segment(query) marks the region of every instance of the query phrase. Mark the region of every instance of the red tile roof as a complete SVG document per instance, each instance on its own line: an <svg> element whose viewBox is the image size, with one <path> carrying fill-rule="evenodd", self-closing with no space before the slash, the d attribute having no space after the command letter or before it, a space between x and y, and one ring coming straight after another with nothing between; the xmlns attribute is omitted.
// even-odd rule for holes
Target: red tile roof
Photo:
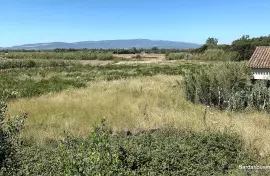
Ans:
<svg viewBox="0 0 270 176"><path fill-rule="evenodd" d="M256 48L248 64L249 67L254 68L270 68L270 46L259 46L261 47L256 47Z"/></svg>

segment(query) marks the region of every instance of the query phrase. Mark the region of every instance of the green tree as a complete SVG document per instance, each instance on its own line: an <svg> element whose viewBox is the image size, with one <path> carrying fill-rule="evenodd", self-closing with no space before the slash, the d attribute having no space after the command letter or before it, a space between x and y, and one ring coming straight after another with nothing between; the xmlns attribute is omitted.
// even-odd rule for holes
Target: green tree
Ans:
<svg viewBox="0 0 270 176"><path fill-rule="evenodd" d="M134 47L133 46L132 51L134 54L138 53L138 51L136 47Z"/></svg>
<svg viewBox="0 0 270 176"><path fill-rule="evenodd" d="M234 41L233 42L231 46L231 50L237 52L238 54L237 60L241 61L242 60L249 60L251 57L257 45L258 46L270 46L270 36L263 36L254 38L250 38L250 36L248 35L243 35L242 37Z"/></svg>
<svg viewBox="0 0 270 176"><path fill-rule="evenodd" d="M209 37L206 41L206 44L210 46L217 46L218 42L218 39L217 38L213 38Z"/></svg>
<svg viewBox="0 0 270 176"><path fill-rule="evenodd" d="M159 50L158 47L154 47L150 50L155 51Z"/></svg>

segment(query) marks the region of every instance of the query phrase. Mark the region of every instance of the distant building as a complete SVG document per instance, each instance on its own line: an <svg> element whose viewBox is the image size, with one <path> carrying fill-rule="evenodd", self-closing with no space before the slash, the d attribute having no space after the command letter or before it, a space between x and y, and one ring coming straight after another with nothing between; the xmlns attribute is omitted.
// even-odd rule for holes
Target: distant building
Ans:
<svg viewBox="0 0 270 176"><path fill-rule="evenodd" d="M256 48L248 64L249 66L252 70L253 78L257 80L265 79L269 79L270 81L270 46L259 46L261 47L256 47Z"/></svg>

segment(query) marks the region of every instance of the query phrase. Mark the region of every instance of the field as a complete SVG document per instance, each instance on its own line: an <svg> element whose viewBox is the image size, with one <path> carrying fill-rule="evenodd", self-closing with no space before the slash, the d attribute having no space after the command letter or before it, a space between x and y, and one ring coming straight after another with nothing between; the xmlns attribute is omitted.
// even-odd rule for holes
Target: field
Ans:
<svg viewBox="0 0 270 176"><path fill-rule="evenodd" d="M22 151L24 160L20 170L31 175L41 175L46 170L59 171L58 175L80 175L80 169L76 170L77 167L82 167L84 173L93 174L95 170L87 171L87 166L98 164L97 173L109 168L117 173L112 175L145 175L149 174L158 175L196 175L204 173L206 175L240 175L246 173L257 175L268 173L238 169L239 165L251 164L266 165L270 155L270 121L268 112L251 109L240 111L221 110L201 104L195 104L186 99L183 79L190 72L195 72L209 65L217 65L223 63L215 61L184 60L178 61L165 59L165 55L159 54L142 54L142 58L136 58L136 55L113 55L114 59L106 59L84 60L73 58L67 54L58 54L55 59L41 58L35 55L28 59L29 54L13 53L12 57L0 59L0 95L6 99L8 110L5 119L12 119L18 115L27 113L24 128L20 134L20 138L23 142ZM93 145L87 138L101 125L105 126L108 131L101 129L101 138L93 138ZM95 155L81 154L88 150L99 153L100 160L85 161L86 155L91 158ZM68 139L67 135L72 137L72 142L69 147L60 148L59 141ZM91 147L84 150L73 146L82 144ZM36 153L37 160L31 161L31 153ZM104 163L109 155L115 157L108 163ZM130 154L123 156L122 148ZM164 168L156 173L162 162ZM185 158L182 169L178 165ZM32 166L30 162L38 162L37 166ZM134 161L139 162L134 169L134 167ZM167 156L171 159L163 162ZM47 175L54 174L46 171ZM115 149L120 146L121 151ZM80 159L86 163L79 163ZM99 149L103 146L105 151ZM62 158L60 164L58 158ZM171 163L174 159L177 163ZM46 54L41 54L42 58Z"/></svg>
<svg viewBox="0 0 270 176"><path fill-rule="evenodd" d="M150 59L154 60L152 59L157 60L165 60L165 56L166 58L165 54L157 54L149 53L151 54L144 53L140 53L142 54L114 54L115 57L120 57L128 59L135 59L136 61L136 56L140 56L142 59L147 60L152 60Z"/></svg>
<svg viewBox="0 0 270 176"><path fill-rule="evenodd" d="M10 102L9 107L9 115L15 115L24 112L28 112L30 117L23 135L43 145L48 141L58 139L63 131L70 131L76 136L82 136L86 137L93 129L94 125L97 124L105 117L106 123L111 126L113 131L130 131L134 133L143 130L147 130L156 129L168 126L195 131L202 131L209 127L212 130L223 130L235 131L242 135L249 144L255 144L260 150L262 156L270 153L270 126L269 115L264 113L252 112L242 113L222 112L212 109L208 111L205 125L203 119L205 106L191 104L184 99L182 91L177 82L181 82L181 76L158 75L158 76L138 78L130 78L122 80L104 81L95 81L90 83L84 88L66 90L60 93L50 94L35 98L29 99L22 99Z"/></svg>

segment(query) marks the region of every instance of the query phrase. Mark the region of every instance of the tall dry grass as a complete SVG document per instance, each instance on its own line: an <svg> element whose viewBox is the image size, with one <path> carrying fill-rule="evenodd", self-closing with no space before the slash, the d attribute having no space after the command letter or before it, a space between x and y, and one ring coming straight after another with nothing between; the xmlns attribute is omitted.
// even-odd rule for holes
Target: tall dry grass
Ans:
<svg viewBox="0 0 270 176"><path fill-rule="evenodd" d="M37 142L41 145L48 141L60 138L63 131L67 131L77 136L86 136L92 129L95 124L99 123L102 118L106 118L106 122L114 131L123 130L129 130L135 132L142 129L144 130L168 126L197 131L201 131L210 128L214 131L217 130L223 130L234 131L242 135L248 144L253 144L260 149L261 156L270 152L270 119L268 114L256 112L234 113L226 111L208 110L206 117L206 124L204 124L203 118L205 106L199 105L195 105L185 100L180 84L182 78L178 76L169 76L159 75L159 76L110 81L91 82L86 89L75 89L69 90L59 93L45 95L37 98L16 100L9 103L9 115L14 115L23 112L29 112L29 118L26 122L26 127L23 133L24 137Z"/></svg>

